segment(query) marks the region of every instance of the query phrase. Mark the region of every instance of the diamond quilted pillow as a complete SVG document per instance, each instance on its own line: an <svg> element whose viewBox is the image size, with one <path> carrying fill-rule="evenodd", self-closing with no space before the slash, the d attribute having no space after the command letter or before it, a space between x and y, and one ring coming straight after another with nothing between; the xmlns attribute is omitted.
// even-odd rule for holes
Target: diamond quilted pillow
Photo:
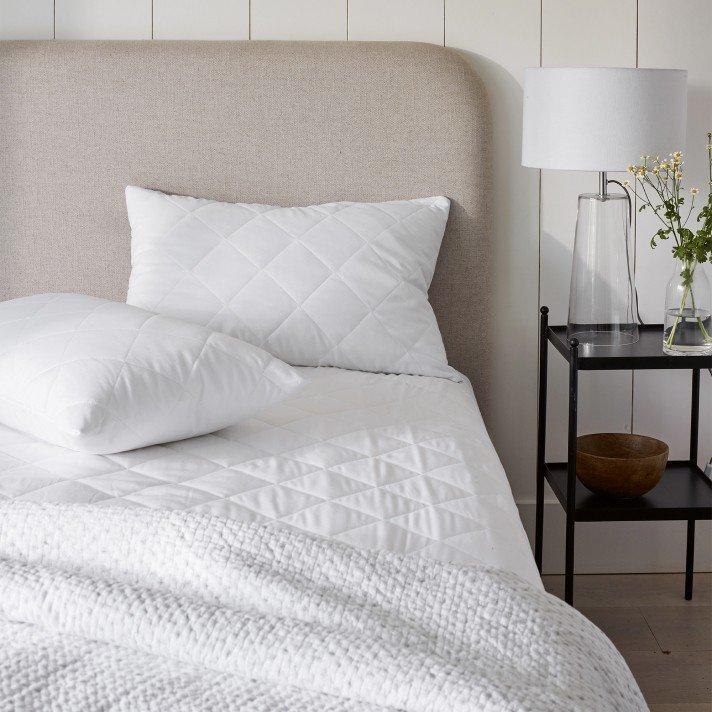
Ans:
<svg viewBox="0 0 712 712"><path fill-rule="evenodd" d="M289 363L304 366L332 366L365 371L450 377L458 381L459 375L447 363L443 341L427 295L448 216L449 200L443 197L376 203L343 202L292 208L222 202L179 196L130 186L125 190L132 233L132 268L127 302L142 308L200 324L255 344Z"/></svg>
<svg viewBox="0 0 712 712"><path fill-rule="evenodd" d="M283 398L304 381L294 369L259 348L205 328L155 314L121 303L75 294L46 294L0 302L0 422L69 449L98 454L112 453L204 434L235 424Z"/></svg>

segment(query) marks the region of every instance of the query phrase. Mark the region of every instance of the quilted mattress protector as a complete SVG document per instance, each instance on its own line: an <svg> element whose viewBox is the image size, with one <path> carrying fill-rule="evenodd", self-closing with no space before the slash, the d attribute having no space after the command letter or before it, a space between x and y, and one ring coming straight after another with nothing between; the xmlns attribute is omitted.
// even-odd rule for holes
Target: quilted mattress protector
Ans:
<svg viewBox="0 0 712 712"><path fill-rule="evenodd" d="M542 586L505 474L487 433L469 383L438 378L365 373L332 368L300 369L310 382L289 399L240 424L209 435L112 455L92 455L74 452L0 425L0 498L50 502L188 510L248 521L267 521L369 549L381 549L466 564L481 562L514 572L536 585Z"/></svg>

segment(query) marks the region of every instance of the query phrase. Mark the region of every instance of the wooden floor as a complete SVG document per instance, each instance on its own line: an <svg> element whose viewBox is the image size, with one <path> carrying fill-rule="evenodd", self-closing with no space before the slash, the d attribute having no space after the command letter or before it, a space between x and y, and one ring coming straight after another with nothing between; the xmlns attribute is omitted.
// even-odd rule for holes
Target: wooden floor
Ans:
<svg viewBox="0 0 712 712"><path fill-rule="evenodd" d="M625 657L643 692L652 712L712 712L712 574L695 574L693 601L685 601L683 595L683 576L676 574L602 575L578 575L575 580L575 607L603 630ZM544 584L551 593L563 598L563 576L543 576Z"/></svg>

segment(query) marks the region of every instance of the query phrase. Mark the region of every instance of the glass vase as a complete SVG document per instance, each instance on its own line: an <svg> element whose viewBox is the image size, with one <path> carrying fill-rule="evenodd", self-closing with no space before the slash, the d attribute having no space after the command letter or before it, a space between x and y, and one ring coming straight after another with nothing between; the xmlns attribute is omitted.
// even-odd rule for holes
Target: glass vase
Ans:
<svg viewBox="0 0 712 712"><path fill-rule="evenodd" d="M666 294L663 351L671 355L712 355L712 288L704 266L696 261L686 261L676 260L673 275L668 284Z"/></svg>

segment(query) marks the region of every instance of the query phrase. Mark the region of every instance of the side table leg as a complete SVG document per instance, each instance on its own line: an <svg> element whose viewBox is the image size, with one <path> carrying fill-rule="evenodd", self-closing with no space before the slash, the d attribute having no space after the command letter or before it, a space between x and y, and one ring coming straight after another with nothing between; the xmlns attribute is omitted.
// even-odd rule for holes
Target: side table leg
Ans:
<svg viewBox="0 0 712 712"><path fill-rule="evenodd" d="M695 520L691 519L687 523L686 565L685 580L685 600L692 600L693 584L694 562L695 530Z"/></svg>
<svg viewBox="0 0 712 712"><path fill-rule="evenodd" d="M576 338L572 338L569 343L570 347L569 374L569 405L568 438L567 485L566 510L566 548L565 571L565 601L573 606L574 564L575 543L574 538L576 511L577 430L578 426L577 408L578 404L578 351L579 343Z"/></svg>
<svg viewBox="0 0 712 712"><path fill-rule="evenodd" d="M542 306L540 310L541 314L540 321L539 380L537 432L536 502L535 531L535 547L534 551L535 561L540 574L542 570L544 493L545 487L545 455L546 429L548 349L548 307Z"/></svg>
<svg viewBox="0 0 712 712"><path fill-rule="evenodd" d="M696 468L698 459L699 418L700 410L700 369L693 369L692 376L691 415L690 438L690 465ZM685 600L692 600L694 562L695 528L695 519L690 519L687 523L685 584Z"/></svg>

